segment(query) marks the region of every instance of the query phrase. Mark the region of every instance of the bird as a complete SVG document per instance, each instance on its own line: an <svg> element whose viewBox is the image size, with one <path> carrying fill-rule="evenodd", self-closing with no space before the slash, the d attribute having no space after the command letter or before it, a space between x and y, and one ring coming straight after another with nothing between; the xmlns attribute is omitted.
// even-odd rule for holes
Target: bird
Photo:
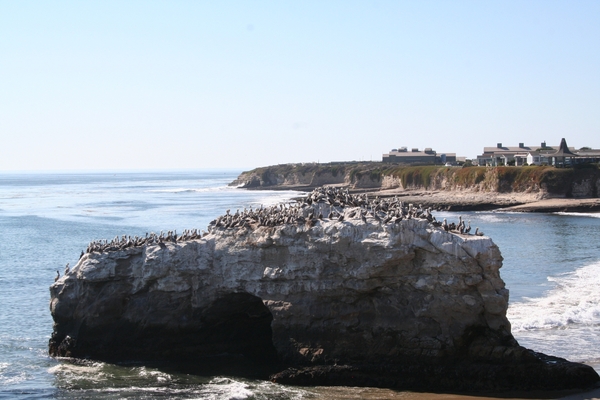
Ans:
<svg viewBox="0 0 600 400"><path fill-rule="evenodd" d="M55 280L55 282L59 280L60 276L60 274L58 270L56 271L57 273L57 277L56 275L54 282Z"/></svg>
<svg viewBox="0 0 600 400"><path fill-rule="evenodd" d="M65 267L64 275L67 275L70 271L69 263L67 263Z"/></svg>
<svg viewBox="0 0 600 400"><path fill-rule="evenodd" d="M470 230L471 232L471 227L470 220L469 219L468 224L467 228L464 231L465 234L469 234Z"/></svg>
<svg viewBox="0 0 600 400"><path fill-rule="evenodd" d="M463 219L462 221L462 216L459 216L459 223L457 227L458 232L462 234L463 232L464 234L465 225Z"/></svg>
<svg viewBox="0 0 600 400"><path fill-rule="evenodd" d="M480 236L484 236L484 234L481 230L480 232L478 227L477 226L475 233L475 235Z"/></svg>
<svg viewBox="0 0 600 400"><path fill-rule="evenodd" d="M449 229L449 226L447 222L447 220L445 217L442 224L442 228L446 231L450 230Z"/></svg>
<svg viewBox="0 0 600 400"><path fill-rule="evenodd" d="M363 214L362 212L360 213L361 219L363 222L364 223L365 223L366 225L367 221L365 214Z"/></svg>
<svg viewBox="0 0 600 400"><path fill-rule="evenodd" d="M381 223L381 219L375 210L373 213L372 212L374 218L377 222Z"/></svg>

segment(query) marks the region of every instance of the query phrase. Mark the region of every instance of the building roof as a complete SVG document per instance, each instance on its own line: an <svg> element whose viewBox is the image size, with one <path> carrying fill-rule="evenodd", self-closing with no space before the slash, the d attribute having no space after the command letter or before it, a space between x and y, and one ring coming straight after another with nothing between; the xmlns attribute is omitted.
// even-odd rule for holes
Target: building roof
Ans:
<svg viewBox="0 0 600 400"><path fill-rule="evenodd" d="M581 157L599 157L600 155L600 149L585 149L583 150L577 150L577 154Z"/></svg>
<svg viewBox="0 0 600 400"><path fill-rule="evenodd" d="M549 154L549 156L554 157L579 157L579 155L575 154L569 150L565 138L562 138L559 149L554 153Z"/></svg>
<svg viewBox="0 0 600 400"><path fill-rule="evenodd" d="M413 151L407 152L395 152L391 152L386 154L383 154L384 158L386 156L407 157L417 157L417 156L421 157L425 156L430 157L435 157L436 155L437 154L430 153L420 152L422 151L414 152Z"/></svg>
<svg viewBox="0 0 600 400"><path fill-rule="evenodd" d="M517 146L504 146L500 143L494 147L484 147L484 153L477 156L477 160L487 160L496 158L517 157L524 157L523 154L530 154L536 156L563 158L572 158L576 157L583 158L600 158L600 149L583 148L578 150L573 147L569 148L564 138L562 138L560 145L552 147L546 145L545 141L539 146L524 146L522 142Z"/></svg>
<svg viewBox="0 0 600 400"><path fill-rule="evenodd" d="M534 152L539 151L543 149L547 149L550 147L532 146L525 146L521 147L517 146L507 146L499 147L484 147L484 154L494 154L511 153Z"/></svg>

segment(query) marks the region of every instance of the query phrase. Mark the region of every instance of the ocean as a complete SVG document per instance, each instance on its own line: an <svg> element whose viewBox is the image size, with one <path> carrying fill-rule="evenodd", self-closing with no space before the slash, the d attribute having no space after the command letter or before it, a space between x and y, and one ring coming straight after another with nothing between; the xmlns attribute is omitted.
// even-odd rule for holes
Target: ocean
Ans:
<svg viewBox="0 0 600 400"><path fill-rule="evenodd" d="M289 201L302 193L290 191L249 191L226 186L242 171L226 170L201 170L197 171L113 172L95 173L0 173L0 399L305 399L412 398L410 393L371 388L309 388L278 385L270 382L223 376L195 376L136 365L122 366L90 361L55 359L48 356L47 347L52 330L52 321L49 310L49 288L58 270L62 273L66 264L75 265L81 252L91 240L172 230L205 229L210 221L225 211ZM436 218L457 221L459 215L492 238L500 248L504 259L501 275L510 291L509 317L514 335L521 345L542 352L589 364L600 371L600 233L600 214L530 214L495 212L436 212Z"/></svg>

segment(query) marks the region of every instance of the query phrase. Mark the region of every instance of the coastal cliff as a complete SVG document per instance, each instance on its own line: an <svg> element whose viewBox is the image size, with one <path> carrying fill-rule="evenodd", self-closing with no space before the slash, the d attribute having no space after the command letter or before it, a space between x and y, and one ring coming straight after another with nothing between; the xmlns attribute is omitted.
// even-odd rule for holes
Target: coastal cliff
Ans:
<svg viewBox="0 0 600 400"><path fill-rule="evenodd" d="M243 173L229 185L250 189L311 189L325 185L335 185L344 186L354 190L380 190L397 189L403 191L425 190L429 191L491 193L526 193L538 199L547 198L598 198L600 193L600 171L594 164L576 169L570 168L562 169L546 166L502 167L449 167L428 165L422 166L399 166L376 162L356 163L304 164L286 164L257 168Z"/></svg>
<svg viewBox="0 0 600 400"><path fill-rule="evenodd" d="M50 287L54 329L49 345L51 355L116 361L166 361L189 365L205 371L257 376L283 383L303 385L357 385L436 390L547 389L584 388L598 381L598 376L591 367L532 352L519 346L511 334L506 314L509 294L498 272L503 261L499 250L489 237L466 234L460 224L453 229L435 220L428 210L419 210L396 200L373 200L336 190L320 190L295 206L281 206L221 216L212 222L210 232L123 243L92 245L74 268Z"/></svg>

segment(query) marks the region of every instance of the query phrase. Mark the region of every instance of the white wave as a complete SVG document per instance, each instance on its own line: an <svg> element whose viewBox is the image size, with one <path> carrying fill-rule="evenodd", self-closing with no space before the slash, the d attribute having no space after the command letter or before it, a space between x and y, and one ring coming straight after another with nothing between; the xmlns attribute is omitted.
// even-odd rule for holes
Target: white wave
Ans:
<svg viewBox="0 0 600 400"><path fill-rule="evenodd" d="M230 190L234 190L236 189L231 187L225 186L220 186L216 187L194 188L181 188L159 189L154 189L148 190L145 192L154 193L173 193L196 192L214 192Z"/></svg>
<svg viewBox="0 0 600 400"><path fill-rule="evenodd" d="M554 214L568 216L587 217L600 218L600 212L592 213L587 213L569 212L557 212Z"/></svg>
<svg viewBox="0 0 600 400"><path fill-rule="evenodd" d="M104 367L103 363L84 360L78 360L78 363L64 362L58 364L48 369L48 372L64 379L72 379L85 377L85 379L98 382L103 380L106 378L106 374L102 371Z"/></svg>
<svg viewBox="0 0 600 400"><path fill-rule="evenodd" d="M477 213L477 218L481 221L488 223L500 223L506 221L506 218L493 213Z"/></svg>
<svg viewBox="0 0 600 400"><path fill-rule="evenodd" d="M247 399L253 397L254 393L250 390L250 386L245 382L229 378L218 377L218 378L213 379L202 387L202 399L219 399L238 400Z"/></svg>
<svg viewBox="0 0 600 400"><path fill-rule="evenodd" d="M158 383L163 383L171 381L172 379L171 375L167 373L159 371L160 370L151 370L144 367L140 367L138 373L139 377L155 379Z"/></svg>
<svg viewBox="0 0 600 400"><path fill-rule="evenodd" d="M284 192L277 195L270 194L269 196L258 199L256 203L261 204L265 206L269 206L276 205L281 203L294 202L290 199L297 197L305 196L307 194L300 192Z"/></svg>
<svg viewBox="0 0 600 400"><path fill-rule="evenodd" d="M544 297L528 299L522 302L511 304L508 309L507 317L511 322L513 332L547 329L566 329L577 326L600 326L600 290L600 263L595 263L578 269L574 272L554 277L548 277L549 281L554 283L555 287L547 292Z"/></svg>

